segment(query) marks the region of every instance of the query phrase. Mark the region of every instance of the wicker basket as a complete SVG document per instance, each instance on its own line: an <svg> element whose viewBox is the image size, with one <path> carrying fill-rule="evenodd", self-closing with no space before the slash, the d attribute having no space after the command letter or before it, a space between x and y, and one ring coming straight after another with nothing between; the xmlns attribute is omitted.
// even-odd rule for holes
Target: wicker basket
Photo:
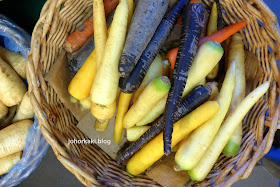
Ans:
<svg viewBox="0 0 280 187"><path fill-rule="evenodd" d="M158 184L144 175L132 176L125 172L124 167L120 166L105 153L97 145L67 145L67 139L82 139L87 137L75 126L77 122L69 110L62 104L54 90L46 81L44 77L53 65L63 48L63 44L67 36L89 15L92 10L92 0L48 0L42 9L40 17L34 29L32 37L31 50L28 57L27 71L31 101L40 124L42 133L51 146L59 161L81 181L84 185L93 186L98 186L102 185L111 186L158 186ZM228 158L221 156L205 180L197 184L205 186L212 184L219 186L229 186L240 179L245 179L249 176L257 162L268 152L272 144L275 132L280 127L277 123L278 119L278 112L276 105L280 82L280 76L276 61L280 59L280 40L279 27L277 22L277 18L262 0L220 0L223 10L223 18L226 24L231 24L241 20L246 20L248 23L245 29L241 31L243 37L245 48L257 56L264 73L262 77L259 81L259 85L267 80L271 80L271 88L268 92L251 110L243 121L243 136L241 149L238 155L232 158ZM211 2L204 0L205 6L210 5ZM270 127L268 133L264 134L267 127ZM269 116L266 116L267 109L269 109Z"/></svg>

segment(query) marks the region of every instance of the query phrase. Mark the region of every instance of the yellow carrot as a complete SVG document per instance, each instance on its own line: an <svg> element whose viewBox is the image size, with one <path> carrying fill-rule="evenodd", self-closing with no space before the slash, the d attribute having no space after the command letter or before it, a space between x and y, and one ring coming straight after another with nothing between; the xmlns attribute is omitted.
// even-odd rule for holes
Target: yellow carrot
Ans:
<svg viewBox="0 0 280 187"><path fill-rule="evenodd" d="M149 112L149 113L144 116L137 124L136 122L136 126L141 126L146 125L152 122L156 119L163 113L165 108L163 107L165 106L168 95L167 93L163 98L164 99L162 99L156 104L154 106Z"/></svg>
<svg viewBox="0 0 280 187"><path fill-rule="evenodd" d="M100 120L102 121L96 120L95 123L95 130L100 132L104 132L107 128L109 121L109 119L105 120Z"/></svg>
<svg viewBox="0 0 280 187"><path fill-rule="evenodd" d="M93 103L91 103L91 112L93 116L101 122L101 120L106 120L110 119L114 116L116 108L116 99L114 102L109 105L104 106Z"/></svg>
<svg viewBox="0 0 280 187"><path fill-rule="evenodd" d="M86 97L88 98L79 101L82 106L87 109L90 109L91 107L91 102L90 97Z"/></svg>
<svg viewBox="0 0 280 187"><path fill-rule="evenodd" d="M208 36L216 32L217 32L217 23L218 17L217 6L216 2L214 2L211 10L211 14L209 20L207 30L207 36ZM219 63L217 63L215 67L213 69L207 76L208 79L213 79L217 77L219 69Z"/></svg>
<svg viewBox="0 0 280 187"><path fill-rule="evenodd" d="M123 127L122 121L123 123L123 118L128 109L132 95L133 94L129 94L121 92L120 92L120 96L119 98L117 112L115 124L114 133L114 140L117 144L120 140L122 135ZM127 0L128 8L128 12L127 31L128 31L133 14L135 8L134 1L132 0Z"/></svg>
<svg viewBox="0 0 280 187"><path fill-rule="evenodd" d="M93 83L91 93L92 91L91 98L92 102L105 106L111 104L116 98L118 88L119 78L118 67L119 61L124 45L127 27L128 7L126 0L120 0L119 4L114 15L113 21L111 25L111 30L108 37L103 54L101 65L98 68L95 79Z"/></svg>
<svg viewBox="0 0 280 187"><path fill-rule="evenodd" d="M162 62L162 58L160 54L158 54L155 58L148 70L142 82L139 87L135 92L133 96L133 103L135 103L141 93L144 89L154 78L158 76L162 76L163 74Z"/></svg>
<svg viewBox="0 0 280 187"><path fill-rule="evenodd" d="M216 32L217 32L217 21L218 17L217 6L216 2L214 2L211 10L211 14L209 20L207 30L207 36L208 36Z"/></svg>
<svg viewBox="0 0 280 187"><path fill-rule="evenodd" d="M174 147L178 143L185 137L193 130L209 119L218 111L219 107L218 102L214 101L208 101L180 120L174 124L173 134L172 139L172 143L171 147ZM129 160L126 166L128 172L133 175L137 175L143 172L151 166L164 155L163 144L163 133L161 133L149 142Z"/></svg>
<svg viewBox="0 0 280 187"><path fill-rule="evenodd" d="M130 25L133 14L135 7L134 0L127 0L128 8L128 15L127 30L128 30Z"/></svg>
<svg viewBox="0 0 280 187"><path fill-rule="evenodd" d="M142 126L138 127L137 126L129 128L127 130L127 140L131 142L138 140L150 127L151 126Z"/></svg>
<svg viewBox="0 0 280 187"><path fill-rule="evenodd" d="M97 68L96 59L96 54L94 49L92 52L79 70L71 81L68 87L68 91L70 94L70 95L79 100L82 100L87 98L90 94L91 89L95 76Z"/></svg>
<svg viewBox="0 0 280 187"><path fill-rule="evenodd" d="M100 66L101 61L105 46L107 39L107 29L105 13L104 8L103 0L93 0L93 18L94 36L94 41L96 54L97 68Z"/></svg>
<svg viewBox="0 0 280 187"><path fill-rule="evenodd" d="M147 85L136 101L128 111L124 117L123 122L123 127L125 128L129 128L133 126L137 123L147 114L148 114L155 104L157 104L164 96L168 94L168 92L171 86L170 80L165 76L160 76L158 77L157 77L151 82Z"/></svg>
<svg viewBox="0 0 280 187"><path fill-rule="evenodd" d="M118 103L117 113L116 117L114 133L114 140L117 144L120 141L123 129L123 119L125 115L128 110L130 102L132 95L133 94L129 94L121 92L120 95Z"/></svg>

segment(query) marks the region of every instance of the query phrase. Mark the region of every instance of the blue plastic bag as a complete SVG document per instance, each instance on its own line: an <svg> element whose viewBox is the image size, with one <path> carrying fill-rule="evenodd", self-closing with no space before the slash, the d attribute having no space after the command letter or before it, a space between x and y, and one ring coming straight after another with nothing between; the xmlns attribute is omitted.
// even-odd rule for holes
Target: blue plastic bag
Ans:
<svg viewBox="0 0 280 187"><path fill-rule="evenodd" d="M45 154L49 146L47 142L43 136L40 130L38 123L38 119L34 115L34 124L29 128L25 142L25 147L21 159L7 174L0 176L0 187L7 187L14 186L18 184L27 178L37 167L41 161L42 158ZM28 53L30 49L31 36L25 31L4 15L0 14L0 45L6 48L15 52L20 52L27 60Z"/></svg>

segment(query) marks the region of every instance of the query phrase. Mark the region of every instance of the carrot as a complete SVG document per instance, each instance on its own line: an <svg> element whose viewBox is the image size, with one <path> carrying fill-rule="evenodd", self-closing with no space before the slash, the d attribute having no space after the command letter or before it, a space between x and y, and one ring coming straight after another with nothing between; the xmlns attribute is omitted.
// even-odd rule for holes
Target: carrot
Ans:
<svg viewBox="0 0 280 187"><path fill-rule="evenodd" d="M133 84L136 82L138 82L135 87L140 87L134 92L133 98L133 102L134 104L143 90L155 77L164 75L163 74L162 69L162 60L161 55L158 54L152 63L147 72L142 82L138 80L135 76L134 80L132 76L135 74L131 74L129 78L127 79L120 78L124 81L120 81L120 85L125 83L125 81L127 86L128 84L126 83L130 83ZM134 90L127 89L126 87L125 91L132 91ZM137 78L139 75L138 73L138 75ZM138 86L137 85L141 84ZM129 81L130 80L132 81Z"/></svg>
<svg viewBox="0 0 280 187"><path fill-rule="evenodd" d="M123 119L129 107L130 102L132 95L133 94L128 94L121 92L120 93L116 117L114 132L114 141L118 144L121 139L123 128ZM128 18L127 29L128 31L135 7L134 1L132 0L127 0L128 6Z"/></svg>
<svg viewBox="0 0 280 187"><path fill-rule="evenodd" d="M1 141L0 148L0 158L7 156L16 152L22 151L24 149L26 136L29 128L32 126L33 122L34 121L28 120L22 120L22 121L15 123L5 128L0 131L0 143Z"/></svg>
<svg viewBox="0 0 280 187"><path fill-rule="evenodd" d="M13 119L12 122L13 123L26 119L33 119L34 117L34 112L30 101L29 94L30 93L26 92L21 103L19 104L16 114Z"/></svg>
<svg viewBox="0 0 280 187"><path fill-rule="evenodd" d="M182 23L182 16L180 16L176 24L178 24ZM193 0L189 3L198 3L198 1L197 0Z"/></svg>
<svg viewBox="0 0 280 187"><path fill-rule="evenodd" d="M68 36L64 44L64 49L69 52L72 53L73 53L79 50L94 33L93 26L93 15L90 16L90 17L83 22L81 26L80 26L73 32ZM104 0L104 4L105 14L106 17L113 11L118 4L119 2L119 0Z"/></svg>
<svg viewBox="0 0 280 187"><path fill-rule="evenodd" d="M8 113L4 120L1 121L0 125L0 129L2 129L6 127L11 124L11 122L15 115L17 107L17 105L10 107L8 111Z"/></svg>
<svg viewBox="0 0 280 187"><path fill-rule="evenodd" d="M173 127L173 113L177 110L182 98L183 91L185 87L188 77L189 70L193 62L196 52L197 48L197 44L204 25L204 19L204 15L206 11L203 5L199 3L198 4L196 0L192 0L189 5L184 7L182 15L183 25L182 23L181 39L177 57L176 60L172 78L171 87L169 92L164 115L165 115L165 126L163 131L164 145L164 153L167 155L171 153L171 146Z"/></svg>
<svg viewBox="0 0 280 187"><path fill-rule="evenodd" d="M207 31L207 36L208 36L216 32L217 32L217 25L218 17L217 6L216 2L214 2L212 8L211 13L208 24ZM219 63L217 63L215 67L213 69L207 76L208 79L215 79L218 74L219 68Z"/></svg>
<svg viewBox="0 0 280 187"><path fill-rule="evenodd" d="M105 120L101 120L101 121L96 119L94 126L95 124L95 130L99 132L104 132L107 128L109 121L109 119Z"/></svg>
<svg viewBox="0 0 280 187"><path fill-rule="evenodd" d="M167 9L168 5L168 0L140 0L137 4L135 11L132 18L130 27L128 31L127 37L123 51L120 59L119 64L118 70L121 77L125 77L129 75L132 71L138 62L143 52L149 43L152 38L164 15Z"/></svg>
<svg viewBox="0 0 280 187"><path fill-rule="evenodd" d="M93 0L93 26L95 31L94 34L94 41L96 53L97 68L99 67L103 53L104 49L107 39L107 28L105 14L103 2L103 0Z"/></svg>
<svg viewBox="0 0 280 187"><path fill-rule="evenodd" d="M128 17L127 28L127 32L130 25L133 14L135 7L134 0L127 0L128 6Z"/></svg>
<svg viewBox="0 0 280 187"><path fill-rule="evenodd" d="M170 73L171 69L170 71L171 66L170 62L167 60L163 60L162 63L162 70L163 76L166 76L170 78L171 79L170 77L173 77L169 75L172 73Z"/></svg>
<svg viewBox="0 0 280 187"><path fill-rule="evenodd" d="M87 109L90 109L91 107L91 102L90 97L86 97L88 98L79 101L82 106Z"/></svg>
<svg viewBox="0 0 280 187"><path fill-rule="evenodd" d="M75 103L77 103L79 100L72 96L70 96L70 102Z"/></svg>
<svg viewBox="0 0 280 187"><path fill-rule="evenodd" d="M94 80L91 91L91 100L96 104L105 106L111 104L116 98L118 88L119 80L118 66L120 57L122 52L125 41L127 27L128 15L128 5L126 0L121 0L118 6L114 15L113 21L111 25L111 30L108 37L105 47L100 68L99 66Z"/></svg>
<svg viewBox="0 0 280 187"><path fill-rule="evenodd" d="M209 41L215 41L219 43L221 43L232 35L236 33L244 27L245 27L247 23L246 21L242 21L237 23L236 23L222 29L213 34L212 34L201 39L200 40L198 44L198 47L200 47L204 42Z"/></svg>
<svg viewBox="0 0 280 187"><path fill-rule="evenodd" d="M216 2L214 2L211 10L211 14L209 20L207 30L207 36L208 36L216 32L217 32L217 21L218 17L217 6Z"/></svg>
<svg viewBox="0 0 280 187"><path fill-rule="evenodd" d="M180 24L182 21L182 17L179 17L179 18L176 24Z"/></svg>
<svg viewBox="0 0 280 187"><path fill-rule="evenodd" d="M70 94L70 95L79 100L81 100L86 99L89 95L91 90L92 84L94 80L96 73L97 70L96 53L94 49L82 66L73 78L70 83L68 87L68 91Z"/></svg>
<svg viewBox="0 0 280 187"><path fill-rule="evenodd" d="M121 92L118 103L118 107L117 112L115 124L114 135L114 140L117 144L120 141L123 129L123 120L124 116L128 110L128 109L132 95L133 94L129 94Z"/></svg>
<svg viewBox="0 0 280 187"><path fill-rule="evenodd" d="M5 119L5 117L8 113L8 107L6 105L5 106L1 100L0 101L0 122L4 117Z"/></svg>
<svg viewBox="0 0 280 187"><path fill-rule="evenodd" d="M139 97L129 110L124 117L123 122L123 127L125 128L129 128L133 126L137 123L147 114L148 114L155 104L163 98L168 92L170 88L170 82L167 76L160 76L156 77L153 81L148 84L140 95Z"/></svg>
<svg viewBox="0 0 280 187"><path fill-rule="evenodd" d="M236 72L235 81L236 83L234 88L233 95L231 103L228 114L232 113L239 104L245 97L246 88L245 67L244 60L245 62L245 56L244 45L243 43L241 34L237 33L232 36L231 42L229 48L229 55L228 59L232 64L234 60L235 61L236 67ZM238 154L241 145L242 139L242 122L240 122L240 123L235 130L232 136L225 147L223 151L224 154L228 156L234 156Z"/></svg>
<svg viewBox="0 0 280 187"><path fill-rule="evenodd" d="M179 48L177 47L173 49L168 52L166 56L169 61L171 65L171 69L174 69L176 59Z"/></svg>
<svg viewBox="0 0 280 187"><path fill-rule="evenodd" d="M14 52L0 46L0 57L11 66L14 71L23 79L26 79L25 60L25 59L20 53Z"/></svg>
<svg viewBox="0 0 280 187"><path fill-rule="evenodd" d="M0 57L0 99L6 106L10 107L18 104L22 101L23 97L27 90L26 86L22 80L12 68Z"/></svg>
<svg viewBox="0 0 280 187"><path fill-rule="evenodd" d="M136 122L136 126L141 126L146 125L153 122L154 121L162 114L164 113L166 101L168 96L168 94L167 94L155 105L154 106L149 112L149 113L142 118L137 124Z"/></svg>
<svg viewBox="0 0 280 187"><path fill-rule="evenodd" d="M127 130L127 140L131 142L137 141L150 127L151 126L141 126L139 127L135 126L133 127L132 127L128 129Z"/></svg>
<svg viewBox="0 0 280 187"><path fill-rule="evenodd" d="M114 116L116 107L116 100L115 100L110 104L105 106L96 104L97 103L92 102L91 107L91 111L92 115L96 118L101 122L102 120L106 120L112 118Z"/></svg>
<svg viewBox="0 0 280 187"><path fill-rule="evenodd" d="M2 175L8 173L9 169L10 171L14 165L20 161L22 155L22 151L20 151L15 153L14 153L10 155L6 156L2 158L0 158L0 175Z"/></svg>

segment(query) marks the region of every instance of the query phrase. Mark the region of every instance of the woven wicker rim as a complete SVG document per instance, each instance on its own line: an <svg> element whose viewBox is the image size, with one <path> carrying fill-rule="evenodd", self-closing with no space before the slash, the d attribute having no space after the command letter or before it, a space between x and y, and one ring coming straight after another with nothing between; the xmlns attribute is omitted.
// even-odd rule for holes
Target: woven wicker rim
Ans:
<svg viewBox="0 0 280 187"><path fill-rule="evenodd" d="M79 181L85 185L92 186L158 186L158 184L144 175L132 176L125 172L124 166L120 166L98 147L95 145L67 145L67 139L83 139L87 137L75 126L77 122L69 110L62 104L54 90L45 80L44 76L54 64L55 60L63 50L63 44L67 36L91 14L92 10L92 0L48 0L43 7L38 21L35 27L32 35L31 48L27 62L27 77L29 84L29 91L31 100L35 113L38 118L42 133L52 148L58 160L71 172L76 176ZM245 179L249 176L257 162L268 152L271 147L276 130L280 128L278 122L279 110L276 106L276 102L278 98L280 79L279 70L275 59L280 59L280 39L279 26L276 16L262 0L220 0L223 10L223 18L226 24L230 24L235 23L241 20L246 20L248 24L241 32L244 42L245 48L257 56L264 73L259 83L260 84L268 80L271 82L270 90L265 95L251 110L246 116L243 122L243 136L241 149L238 155L232 158L228 158L221 156L205 180L201 182L192 184L207 186L211 184L217 186L229 186L241 179ZM207 0L202 0L207 7L212 3ZM263 137L266 127L270 127L268 133ZM265 115L268 108L270 112L268 116ZM269 53L269 47L273 50Z"/></svg>

